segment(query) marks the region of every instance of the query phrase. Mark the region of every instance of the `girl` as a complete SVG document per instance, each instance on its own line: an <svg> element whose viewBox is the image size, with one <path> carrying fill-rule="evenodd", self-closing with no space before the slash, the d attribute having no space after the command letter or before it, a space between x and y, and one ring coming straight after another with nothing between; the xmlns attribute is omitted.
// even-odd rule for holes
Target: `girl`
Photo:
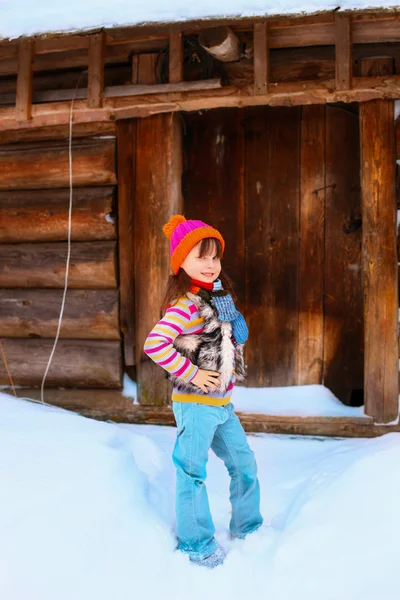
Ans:
<svg viewBox="0 0 400 600"><path fill-rule="evenodd" d="M235 309L231 281L221 270L221 258L226 244L219 231L201 221L185 219L184 215L174 215L162 229L170 241L171 266L173 273L169 278L161 312L163 316L148 335L144 345L145 354L167 371L166 375L173 383L172 404L177 426L177 435L172 457L176 470L176 512L178 549L188 554L192 562L212 568L222 563L226 555L225 549L216 542L205 482L209 447L224 461L230 476L230 498L232 513L229 527L231 538L243 538L260 527L263 521L260 511L260 491L254 454L248 444L245 433L231 403L231 397L235 382L245 378L243 350L248 333L244 317Z"/></svg>

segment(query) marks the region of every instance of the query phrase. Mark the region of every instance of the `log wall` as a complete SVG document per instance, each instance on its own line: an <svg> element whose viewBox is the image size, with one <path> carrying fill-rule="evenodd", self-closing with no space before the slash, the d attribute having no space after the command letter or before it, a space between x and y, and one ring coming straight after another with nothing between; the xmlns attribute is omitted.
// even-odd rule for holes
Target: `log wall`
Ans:
<svg viewBox="0 0 400 600"><path fill-rule="evenodd" d="M68 246L67 242L69 201L69 149L66 128L51 128L11 139L0 146L0 331L0 338L14 385L40 386L56 335L63 294ZM115 128L100 126L96 136L96 127L92 126L75 130L72 145L73 206L70 267L67 294L59 340L46 381L48 387L58 386L84 388L121 388L122 366L117 258L116 197L116 147ZM0 359L0 385L11 384L4 363Z"/></svg>

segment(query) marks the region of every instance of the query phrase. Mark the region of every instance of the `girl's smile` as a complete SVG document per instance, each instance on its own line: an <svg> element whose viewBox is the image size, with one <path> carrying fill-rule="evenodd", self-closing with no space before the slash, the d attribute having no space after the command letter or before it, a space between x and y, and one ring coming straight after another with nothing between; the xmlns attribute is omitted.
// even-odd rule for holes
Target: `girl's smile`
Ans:
<svg viewBox="0 0 400 600"><path fill-rule="evenodd" d="M180 267L193 279L197 279L198 281L211 282L215 281L219 276L221 272L221 263L220 259L217 255L217 248L215 243L210 244L210 246L207 251L207 254L200 256L201 241L192 248L192 249L188 254Z"/></svg>

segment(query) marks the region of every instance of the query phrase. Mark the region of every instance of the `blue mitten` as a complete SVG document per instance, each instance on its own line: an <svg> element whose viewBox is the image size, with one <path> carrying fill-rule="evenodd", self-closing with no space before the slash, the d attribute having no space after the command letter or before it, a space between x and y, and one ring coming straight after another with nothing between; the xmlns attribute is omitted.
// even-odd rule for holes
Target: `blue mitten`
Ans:
<svg viewBox="0 0 400 600"><path fill-rule="evenodd" d="M231 294L227 293L228 294L222 296L214 295L212 297L213 301L218 313L218 317L220 321L234 321L238 316L240 314L237 310L233 301Z"/></svg>
<svg viewBox="0 0 400 600"><path fill-rule="evenodd" d="M238 311L238 316L232 323L232 328L235 339L238 343L243 343L247 341L248 337L248 328L245 320L242 314Z"/></svg>

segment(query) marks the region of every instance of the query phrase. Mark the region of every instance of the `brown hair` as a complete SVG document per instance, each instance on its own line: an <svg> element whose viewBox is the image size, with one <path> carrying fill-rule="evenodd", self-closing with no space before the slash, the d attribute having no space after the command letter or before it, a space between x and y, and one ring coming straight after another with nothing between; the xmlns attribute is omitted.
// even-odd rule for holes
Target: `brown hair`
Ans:
<svg viewBox="0 0 400 600"><path fill-rule="evenodd" d="M177 275L170 275L167 282L165 294L161 306L160 317L162 317L167 309L169 304L172 304L187 293L191 286L191 278L181 267ZM209 250L212 250L213 244L216 249L216 256L221 259L222 257L222 247L220 241L215 238L205 238L201 240L200 251L200 256L206 255ZM237 300L233 287L234 288L233 282L225 272L222 269L219 277L222 283L223 288L231 294L234 301L236 304Z"/></svg>

